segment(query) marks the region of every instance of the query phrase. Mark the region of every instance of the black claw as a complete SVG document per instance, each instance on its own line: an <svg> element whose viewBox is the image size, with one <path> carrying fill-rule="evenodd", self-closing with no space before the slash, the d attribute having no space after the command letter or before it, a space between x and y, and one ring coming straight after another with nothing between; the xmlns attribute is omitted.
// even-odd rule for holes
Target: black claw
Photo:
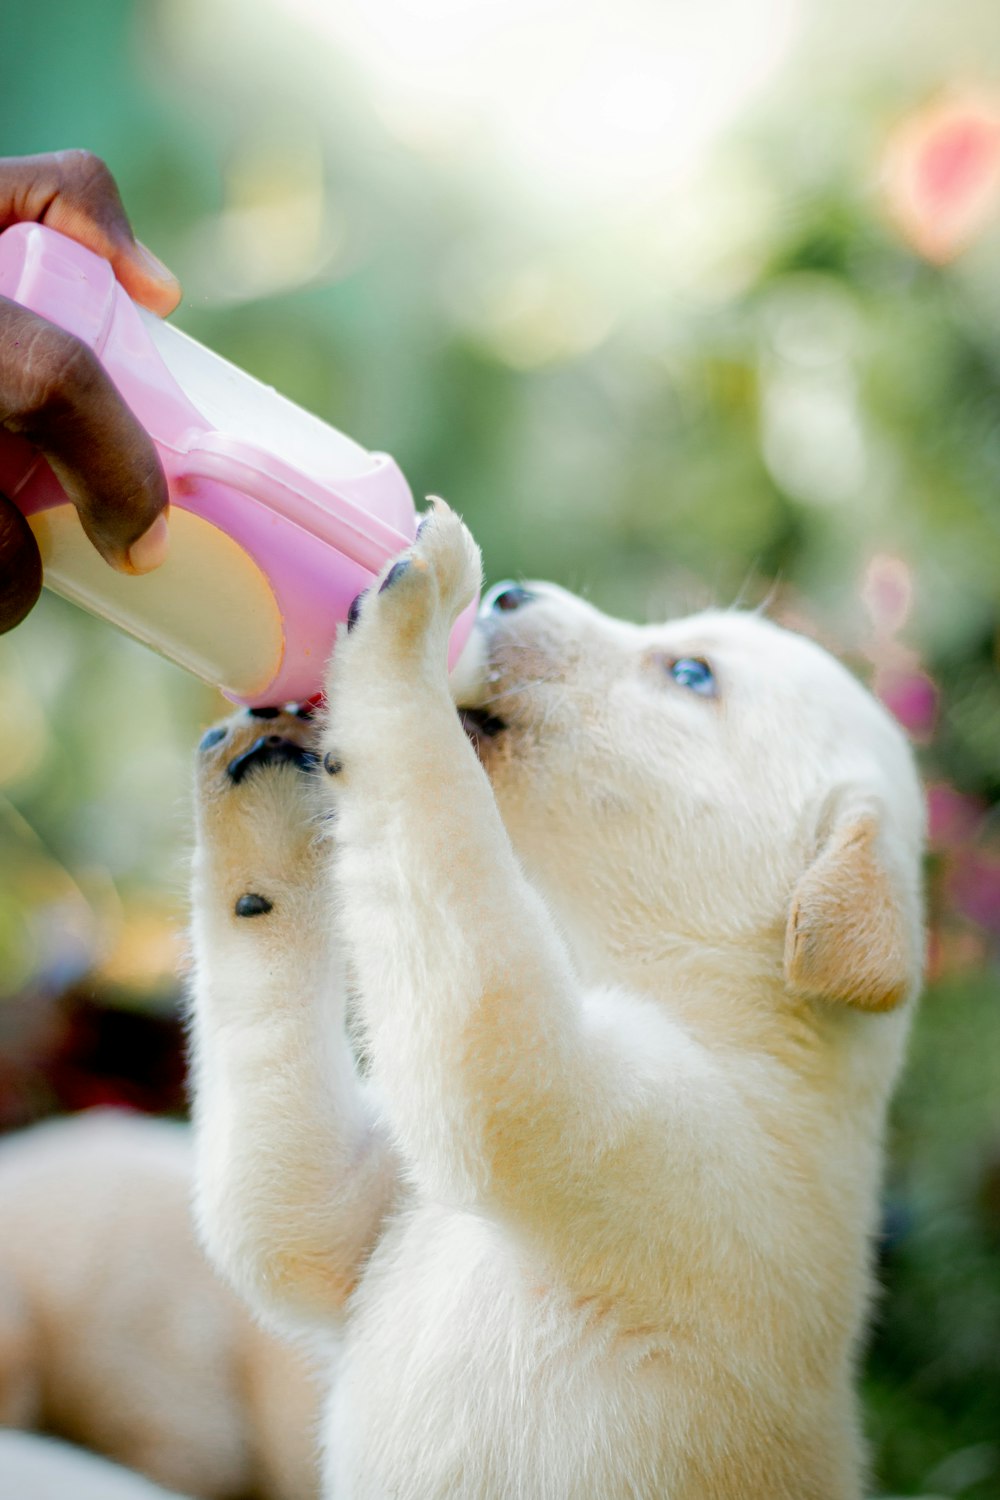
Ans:
<svg viewBox="0 0 1000 1500"><path fill-rule="evenodd" d="M249 708L248 712L250 716L262 719L272 719L278 717L281 711L279 708L271 706Z"/></svg>
<svg viewBox="0 0 1000 1500"><path fill-rule="evenodd" d="M273 908L273 903L264 896L254 893L246 893L239 898L235 904L235 915L239 917L251 917L269 913Z"/></svg>
<svg viewBox="0 0 1000 1500"><path fill-rule="evenodd" d="M198 747L200 751L206 751L219 743L226 737L227 731L226 727L216 726L208 730L203 736L199 743Z"/></svg>
<svg viewBox="0 0 1000 1500"><path fill-rule="evenodd" d="M362 603L368 591L364 590L353 600L349 608L347 616L347 628L349 633L354 628L358 620Z"/></svg>
<svg viewBox="0 0 1000 1500"><path fill-rule="evenodd" d="M323 758L323 766L325 771L331 776L339 774L343 768L342 762L338 759L329 751Z"/></svg>
<svg viewBox="0 0 1000 1500"><path fill-rule="evenodd" d="M393 564L379 588L379 594L384 592L399 580L411 567L410 559L404 558Z"/></svg>
<svg viewBox="0 0 1000 1500"><path fill-rule="evenodd" d="M248 750L233 759L227 767L227 773L234 784L239 784L250 770L280 764L290 764L303 771L312 771L319 761L316 753L278 735L260 737Z"/></svg>

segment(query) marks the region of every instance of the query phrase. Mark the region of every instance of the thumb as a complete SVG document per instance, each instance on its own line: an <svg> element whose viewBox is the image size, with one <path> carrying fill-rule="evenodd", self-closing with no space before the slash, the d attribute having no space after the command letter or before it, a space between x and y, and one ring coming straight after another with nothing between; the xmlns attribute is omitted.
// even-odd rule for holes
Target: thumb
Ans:
<svg viewBox="0 0 1000 1500"><path fill-rule="evenodd" d="M117 244L109 257L117 279L133 299L161 317L169 315L177 306L181 297L181 288L176 276L145 246L138 240Z"/></svg>

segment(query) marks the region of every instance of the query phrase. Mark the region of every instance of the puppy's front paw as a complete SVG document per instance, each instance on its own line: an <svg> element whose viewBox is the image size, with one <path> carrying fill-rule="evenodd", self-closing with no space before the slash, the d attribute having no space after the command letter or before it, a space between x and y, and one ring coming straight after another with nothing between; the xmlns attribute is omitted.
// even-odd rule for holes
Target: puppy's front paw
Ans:
<svg viewBox="0 0 1000 1500"><path fill-rule="evenodd" d="M208 730L199 744L196 763L198 846L196 864L204 898L215 904L222 903L235 920L265 917L278 910L285 910L319 882L323 815L314 783L318 760L315 725L298 713L266 709L242 711Z"/></svg>
<svg viewBox="0 0 1000 1500"><path fill-rule="evenodd" d="M422 745L426 755L435 722L458 723L448 690L447 667L448 640L455 620L479 588L482 573L478 548L459 517L443 501L435 500L431 512L423 519L412 547L385 571L378 584L355 601L346 629L340 632L327 678L328 717L324 736L323 781L340 798L348 783L357 787L361 775L385 797L393 789L405 795L408 750Z"/></svg>
<svg viewBox="0 0 1000 1500"><path fill-rule="evenodd" d="M481 563L479 549L459 516L441 499L434 499L431 511L423 518L413 545L383 573L378 586L365 592L354 602L345 632L341 633L331 670L330 695L336 692L340 668L347 670L353 657L362 654L378 654L383 668L393 664L413 666L415 656L445 665L447 641L455 619L472 599L481 585Z"/></svg>

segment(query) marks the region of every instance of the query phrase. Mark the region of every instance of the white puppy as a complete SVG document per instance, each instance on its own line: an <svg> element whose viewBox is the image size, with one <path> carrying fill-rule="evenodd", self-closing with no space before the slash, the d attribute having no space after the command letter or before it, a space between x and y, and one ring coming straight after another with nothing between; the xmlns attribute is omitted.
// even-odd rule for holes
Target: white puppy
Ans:
<svg viewBox="0 0 1000 1500"><path fill-rule="evenodd" d="M171 1488L210 1500L253 1494L261 1500L310 1500L317 1490L315 1385L301 1356L260 1329L207 1263L191 1227L192 1149L189 1130L181 1124L102 1109L42 1124L3 1139L0 1151L0 1426L41 1428L97 1450ZM0 1446L0 1500L24 1495L6 1466L22 1453L48 1465L50 1450L9 1443ZM78 1451L67 1447L50 1451L56 1475L71 1464Z"/></svg>
<svg viewBox="0 0 1000 1500"><path fill-rule="evenodd" d="M848 673L816 646L751 615L712 613L654 628L618 623L553 587L501 591L479 617L483 664L468 739L450 698L444 656L449 627L479 580L476 549L456 518L440 505L405 561L360 603L354 630L339 640L328 684L330 714L312 771L301 720L238 715L202 741L194 902L196 1115L201 1232L220 1269L261 1311L287 1326L329 1332L326 1494L349 1500L857 1500L864 1454L851 1380L868 1301L884 1116L919 978L922 798L902 734ZM356 995L370 1072L360 1078L344 1034L345 974Z"/></svg>

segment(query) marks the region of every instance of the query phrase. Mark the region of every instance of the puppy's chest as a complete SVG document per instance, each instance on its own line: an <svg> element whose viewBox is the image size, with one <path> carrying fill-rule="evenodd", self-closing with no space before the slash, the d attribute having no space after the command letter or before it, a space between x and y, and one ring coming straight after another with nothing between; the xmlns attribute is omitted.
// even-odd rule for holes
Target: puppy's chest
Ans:
<svg viewBox="0 0 1000 1500"><path fill-rule="evenodd" d="M336 1381L330 1447L335 1464L356 1465L356 1474L378 1474L388 1494L397 1464L413 1477L413 1464L427 1461L421 1496L502 1493L512 1471L534 1474L532 1495L576 1493L566 1487L569 1469L579 1468L578 1481L596 1495L605 1461L620 1482L624 1450L648 1471L662 1442L662 1405L665 1397L660 1362L638 1339L622 1340L610 1317L538 1275L528 1259L499 1229L470 1215L425 1208L389 1229L371 1264L352 1307ZM567 1433L587 1434L586 1443L566 1443ZM622 1449L623 1423L632 1433Z"/></svg>

